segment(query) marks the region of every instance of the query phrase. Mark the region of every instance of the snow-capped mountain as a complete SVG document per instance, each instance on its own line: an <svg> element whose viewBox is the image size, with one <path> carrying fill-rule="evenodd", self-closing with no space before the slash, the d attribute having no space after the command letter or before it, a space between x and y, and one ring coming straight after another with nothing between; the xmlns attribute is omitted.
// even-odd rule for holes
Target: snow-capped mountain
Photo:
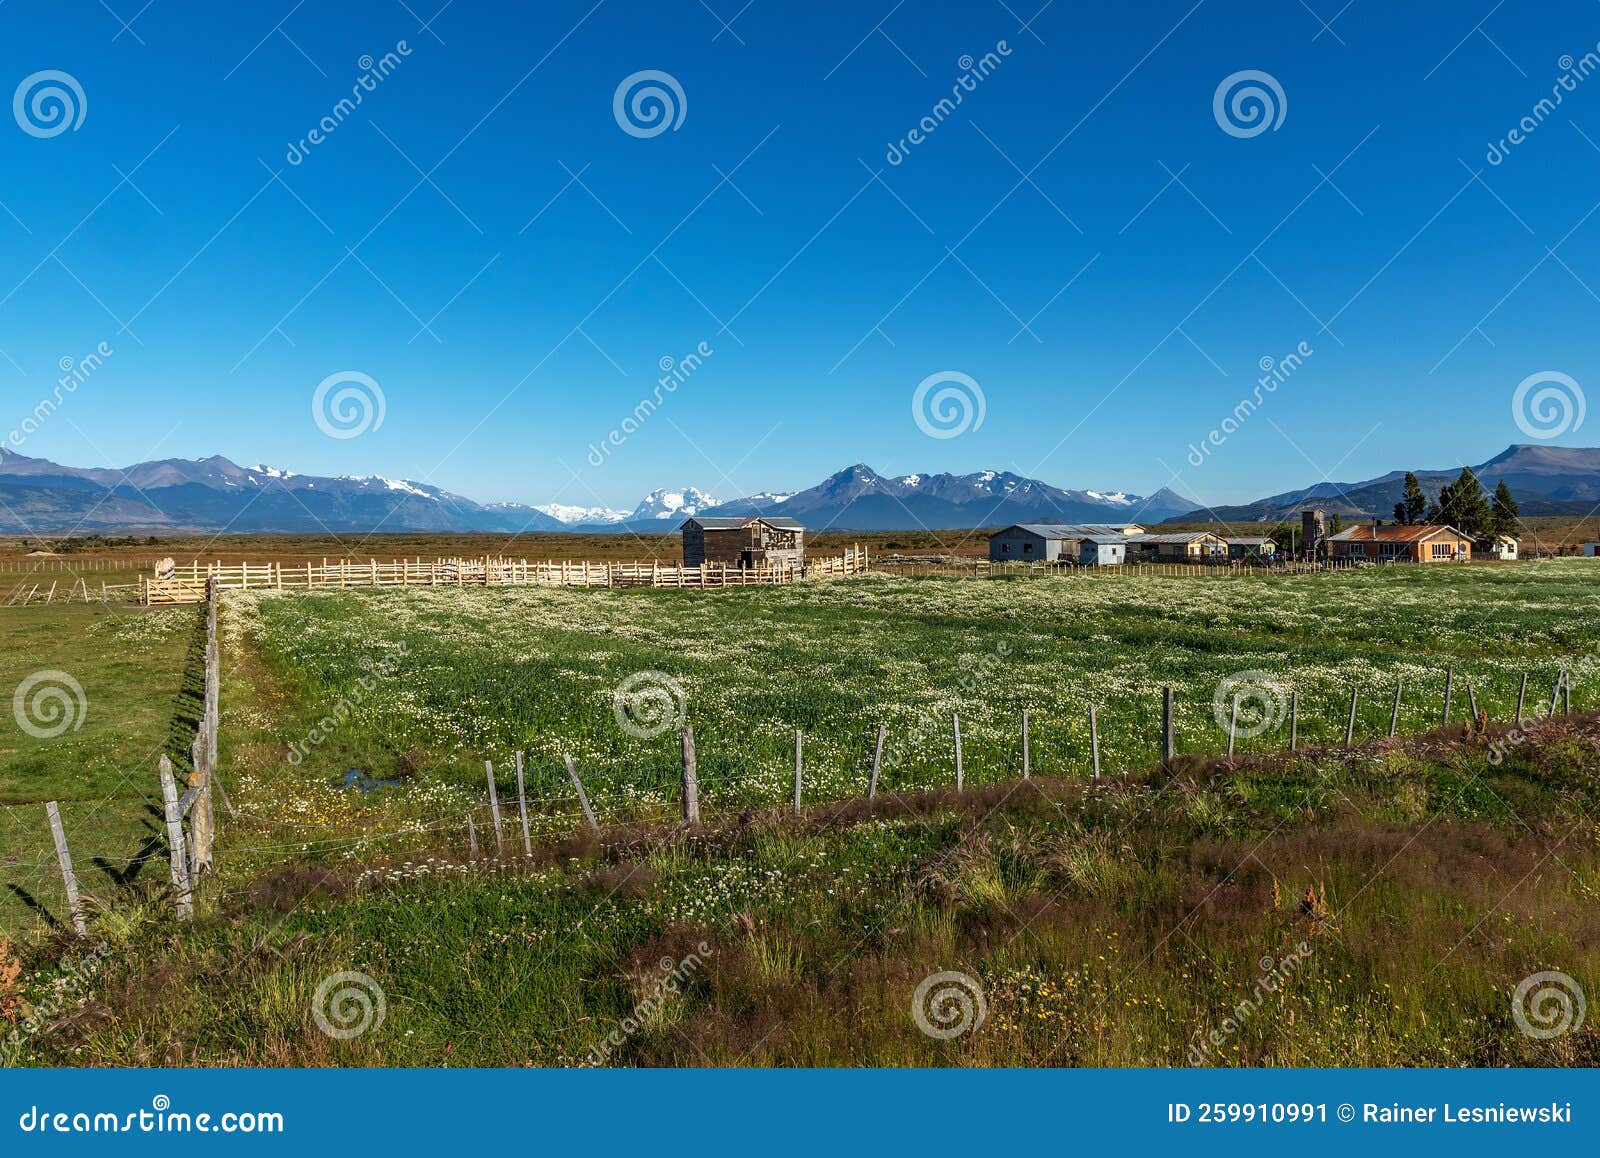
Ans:
<svg viewBox="0 0 1600 1158"><path fill-rule="evenodd" d="M863 463L838 472L813 488L786 495L754 495L700 512L709 515L781 514L795 518L814 529L877 530L973 528L1019 522L1099 521L1109 519L1155 522L1194 507L1190 501L1164 488L1145 498L1117 490L1068 490L1008 472L989 470L966 475L916 473L894 477L881 476Z"/></svg>
<svg viewBox="0 0 1600 1158"><path fill-rule="evenodd" d="M605 507L586 507L557 503L537 504L532 508L552 518L565 525L602 525L619 523L629 518L629 512Z"/></svg>
<svg viewBox="0 0 1600 1158"><path fill-rule="evenodd" d="M629 521L660 520L689 517L718 505L719 500L710 495L691 486L676 491L663 488L652 491L640 502L628 517Z"/></svg>

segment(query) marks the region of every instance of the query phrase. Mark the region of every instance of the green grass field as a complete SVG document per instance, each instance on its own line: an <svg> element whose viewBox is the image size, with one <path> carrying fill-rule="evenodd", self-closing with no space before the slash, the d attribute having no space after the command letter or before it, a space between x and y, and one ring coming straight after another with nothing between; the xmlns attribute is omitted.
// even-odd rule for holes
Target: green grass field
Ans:
<svg viewBox="0 0 1600 1158"><path fill-rule="evenodd" d="M1524 976L1555 969L1600 992L1600 829L1596 825L1600 698L1588 687L1600 641L1600 570L1577 561L1241 579L1081 576L996 582L872 579L718 591L507 589L231 594L223 604L223 778L234 798L194 927L173 921L158 858L132 884L99 877L95 935L113 950L75 1014L32 1042L27 1060L103 1064L1597 1064L1600 1041L1592 1027L1542 1042L1517 1031L1509 995ZM177 610L166 620L87 616L50 662L80 673L92 707L83 731L8 754L4 773L27 795L50 868L39 795L69 742L86 768L136 763L182 720L197 613ZM963 973L985 995L985 1021L946 1042L919 1032L910 1010L919 981L945 971ZM348 970L368 975L385 996L385 1022L347 1041L318 1031L318 983ZM678 831L678 710L695 728L707 825ZM25 1000L46 992L67 949L35 926L19 925ZM1525 742L1503 734L1527 671L1529 716L1542 716L1559 670L1571 671L1574 716L1536 723ZM493 850L483 760L497 763L509 852L505 859L467 857L466 819ZM536 855L521 857L510 758L525 752ZM561 756L576 760L608 835L586 838ZM1178 763L1158 769L1160 687L1175 689ZM795 728L805 732L806 816L789 817ZM861 802L879 723L890 728L878 806ZM1237 761L1221 760L1233 687L1246 689ZM961 714L967 792L954 794L950 713ZM1019 715L1030 711L1034 784L1020 786ZM1092 784L1086 711L1098 707L1104 781ZM657 697L619 703L616 692L640 672ZM1357 749L1342 751L1351 688L1358 690ZM1469 696L1495 721L1488 741L1467 723ZM350 769L392 784L366 793L342 787ZM1451 728L1439 728L1446 668L1455 671ZM1303 753L1285 759L1292 694ZM1384 742L1398 679L1402 741ZM91 787L115 793L110 770Z"/></svg>
<svg viewBox="0 0 1600 1158"><path fill-rule="evenodd" d="M62 887L43 802L56 799L85 888L114 892L114 878L151 870L143 864L161 828L149 810L159 799L155 760L165 750L183 767L194 720L182 681L199 620L195 609L133 610L89 604L0 608L0 689L5 695L0 761L0 870L6 886L0 897L0 932L37 920L37 904L58 920L63 914ZM61 673L75 681L83 696L57 675L47 675L33 685L33 693L62 689L66 698L28 709L35 696L25 695L23 717L46 735L26 732L17 717L14 692L37 673ZM158 877L166 868L164 860L153 869Z"/></svg>

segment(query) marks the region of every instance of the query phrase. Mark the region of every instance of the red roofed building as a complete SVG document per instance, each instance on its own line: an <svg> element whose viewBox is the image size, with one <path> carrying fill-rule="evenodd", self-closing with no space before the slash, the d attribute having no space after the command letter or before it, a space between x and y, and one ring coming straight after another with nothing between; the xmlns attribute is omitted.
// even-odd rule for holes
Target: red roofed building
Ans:
<svg viewBox="0 0 1600 1158"><path fill-rule="evenodd" d="M1361 524L1329 537L1328 543L1333 558L1385 562L1411 562L1426 563L1470 561L1472 545L1469 537L1453 527L1435 525Z"/></svg>

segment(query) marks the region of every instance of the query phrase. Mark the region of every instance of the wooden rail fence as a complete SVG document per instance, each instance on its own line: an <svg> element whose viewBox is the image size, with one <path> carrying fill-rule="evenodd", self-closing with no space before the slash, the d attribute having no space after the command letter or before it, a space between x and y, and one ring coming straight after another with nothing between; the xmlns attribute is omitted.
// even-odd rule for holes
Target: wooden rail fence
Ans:
<svg viewBox="0 0 1600 1158"><path fill-rule="evenodd" d="M534 561L493 557L384 561L325 560L321 563L194 563L172 566L140 581L140 602L149 605L204 602L208 588L294 590L360 587L452 587L481 586L657 587L711 589L760 584L782 584L808 579L859 574L869 570L870 558L860 546L849 548L840 556L809 562L802 567L775 564L744 568L712 563L691 567L645 562Z"/></svg>

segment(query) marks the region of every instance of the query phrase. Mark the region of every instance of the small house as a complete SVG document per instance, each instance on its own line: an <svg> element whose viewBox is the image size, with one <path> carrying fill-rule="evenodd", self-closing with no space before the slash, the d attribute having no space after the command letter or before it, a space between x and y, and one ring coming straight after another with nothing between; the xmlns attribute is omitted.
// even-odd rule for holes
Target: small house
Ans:
<svg viewBox="0 0 1600 1158"><path fill-rule="evenodd" d="M1516 561L1519 556L1519 541L1510 535L1500 534L1478 545L1478 549L1485 557L1502 561Z"/></svg>
<svg viewBox="0 0 1600 1158"><path fill-rule="evenodd" d="M989 536L989 560L994 561L1022 561L1055 563L1067 559L1076 559L1081 535L1075 534L1073 528L1064 525L1044 524L1015 524Z"/></svg>
<svg viewBox="0 0 1600 1158"><path fill-rule="evenodd" d="M695 517L687 520L680 527L683 543L684 566L700 566L707 563L747 569L773 565L800 568L804 566L804 526L794 519L782 517Z"/></svg>
<svg viewBox="0 0 1600 1158"><path fill-rule="evenodd" d="M1393 524L1383 525L1372 523L1349 528L1330 537L1328 542L1333 558L1383 562L1405 562L1432 563L1469 561L1472 553L1472 541L1462 532L1450 526Z"/></svg>
<svg viewBox="0 0 1600 1158"><path fill-rule="evenodd" d="M1585 557L1600 557L1600 542L1587 542L1582 545L1581 554Z"/></svg>
<svg viewBox="0 0 1600 1158"><path fill-rule="evenodd" d="M1080 540L1078 561L1081 566L1101 566L1120 565L1126 561L1127 538L1122 535L1089 535Z"/></svg>
<svg viewBox="0 0 1600 1158"><path fill-rule="evenodd" d="M1229 559L1271 559L1276 553L1276 545L1273 539L1263 536L1242 536L1228 535L1226 539Z"/></svg>
<svg viewBox="0 0 1600 1158"><path fill-rule="evenodd" d="M1219 536L1209 531L1150 534L1135 534L1128 537L1128 552L1139 561L1184 562L1206 562L1228 557L1228 544Z"/></svg>

